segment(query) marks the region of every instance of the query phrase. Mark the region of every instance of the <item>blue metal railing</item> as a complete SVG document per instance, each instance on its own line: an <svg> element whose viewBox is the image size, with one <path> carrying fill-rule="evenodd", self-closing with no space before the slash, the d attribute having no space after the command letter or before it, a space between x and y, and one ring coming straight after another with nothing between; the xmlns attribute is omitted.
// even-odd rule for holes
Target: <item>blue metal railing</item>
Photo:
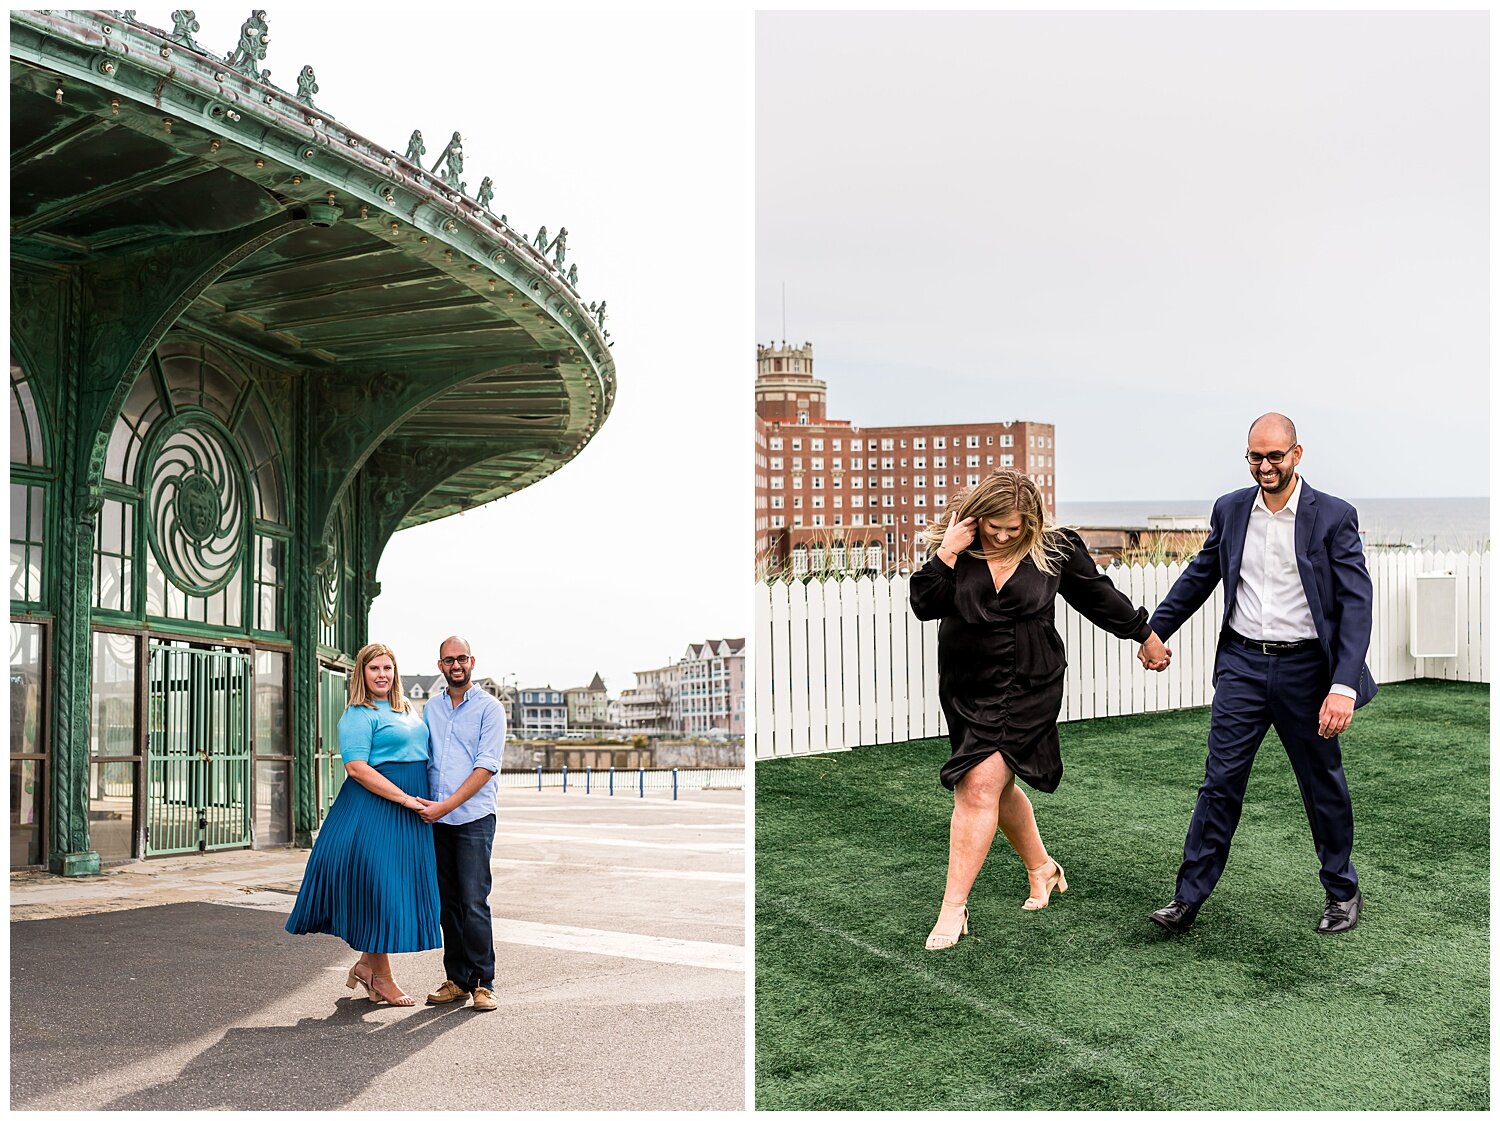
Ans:
<svg viewBox="0 0 1500 1121"><path fill-rule="evenodd" d="M503 787L532 789L540 792L547 789L595 794L644 797L650 794L669 794L674 801L680 794L707 789L744 789L745 773L743 768L694 769L594 768L549 770L538 767L532 770L501 772L498 783Z"/></svg>

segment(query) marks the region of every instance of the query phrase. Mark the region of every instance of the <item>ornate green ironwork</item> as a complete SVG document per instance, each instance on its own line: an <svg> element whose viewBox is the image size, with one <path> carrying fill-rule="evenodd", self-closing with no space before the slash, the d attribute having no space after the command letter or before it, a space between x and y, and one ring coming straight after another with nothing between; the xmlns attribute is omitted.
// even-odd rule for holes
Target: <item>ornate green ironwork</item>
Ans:
<svg viewBox="0 0 1500 1121"><path fill-rule="evenodd" d="M405 155L405 159L416 166L421 167L422 157L426 154L426 149L420 129L413 131L409 139Z"/></svg>
<svg viewBox="0 0 1500 1121"><path fill-rule="evenodd" d="M233 439L210 414L194 410L180 414L164 425L147 471L148 540L167 578L189 595L208 596L224 588L244 566L247 513L246 485Z"/></svg>
<svg viewBox="0 0 1500 1121"><path fill-rule="evenodd" d="M436 174L441 166L444 170L442 178L445 183L462 191L465 185L460 181L463 167L463 152L461 134L456 130L431 170Z"/></svg>
<svg viewBox="0 0 1500 1121"><path fill-rule="evenodd" d="M298 78L298 100L311 107L315 107L312 96L319 91L314 70L311 65L305 65L299 73Z"/></svg>
<svg viewBox="0 0 1500 1121"><path fill-rule="evenodd" d="M269 71L262 74L258 65L267 55L269 39L265 10L254 10L242 26L238 46L225 58L229 67L252 78L263 80L269 80Z"/></svg>
<svg viewBox="0 0 1500 1121"><path fill-rule="evenodd" d="M172 12L173 25L172 40L195 51L202 53L203 49L192 37L192 33L201 30L200 25L193 10L177 10Z"/></svg>
<svg viewBox="0 0 1500 1121"><path fill-rule="evenodd" d="M488 211L494 196L494 185L491 177L485 176L481 182L476 201L484 209Z"/></svg>

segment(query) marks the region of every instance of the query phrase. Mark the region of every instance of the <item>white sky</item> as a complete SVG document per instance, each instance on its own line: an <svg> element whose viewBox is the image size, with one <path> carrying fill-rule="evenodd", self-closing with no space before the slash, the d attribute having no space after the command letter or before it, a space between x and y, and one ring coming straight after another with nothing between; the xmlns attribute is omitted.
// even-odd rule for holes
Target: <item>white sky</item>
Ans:
<svg viewBox="0 0 1500 1121"><path fill-rule="evenodd" d="M613 414L581 455L545 481L480 510L398 533L387 548L377 573L383 590L371 609L370 636L395 647L403 673L434 673L438 641L453 631L471 638L481 674L567 688L602 673L612 695L634 684L632 673L680 658L688 643L747 634L752 550L749 438L751 406L743 372L751 363L751 24L749 14L457 13L428 8L341 12L269 7L269 68L277 85L294 91L301 66L312 64L320 89L315 103L343 124L400 153L414 127L422 129L431 165L454 130L462 132L470 196L486 174L496 181L494 209L522 231L569 229L569 261L578 263L582 300L608 300L619 389ZM233 47L249 7L198 12L198 43L222 54ZM170 30L170 9L139 9L139 18Z"/></svg>
<svg viewBox="0 0 1500 1121"><path fill-rule="evenodd" d="M1249 420L1279 410L1297 421L1307 477L1331 492L1378 498L1488 494L1488 29L1486 13L767 13L757 16L757 339L781 339L784 281L790 342L813 341L818 375L829 382L830 415L869 424L1029 418L1057 424L1057 492L1062 501L1202 499L1248 483L1241 455Z"/></svg>

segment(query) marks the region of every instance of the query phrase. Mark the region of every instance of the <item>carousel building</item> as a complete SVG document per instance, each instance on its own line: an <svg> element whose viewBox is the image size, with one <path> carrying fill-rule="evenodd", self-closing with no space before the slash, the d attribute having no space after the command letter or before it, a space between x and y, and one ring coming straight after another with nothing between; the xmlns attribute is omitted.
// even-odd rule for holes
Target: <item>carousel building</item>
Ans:
<svg viewBox="0 0 1500 1121"><path fill-rule="evenodd" d="M103 862L208 850L309 843L344 774L334 733L354 652L364 643L378 560L392 533L515 493L575 457L610 413L616 383L602 308L580 302L563 230L524 237L493 211L489 179L469 196L459 133L433 154L415 133L403 153L385 148L329 117L315 104L316 73L305 65L290 93L261 73L269 40L264 11L251 14L234 49L221 56L195 41L192 12L175 11L170 31L112 12L11 12L11 864L73 875L96 873Z"/></svg>

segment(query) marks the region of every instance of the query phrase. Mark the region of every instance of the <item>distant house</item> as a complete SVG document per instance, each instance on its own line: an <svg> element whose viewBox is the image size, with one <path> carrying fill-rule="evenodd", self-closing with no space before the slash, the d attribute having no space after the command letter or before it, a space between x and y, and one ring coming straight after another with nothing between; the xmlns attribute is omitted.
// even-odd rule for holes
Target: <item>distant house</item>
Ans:
<svg viewBox="0 0 1500 1121"><path fill-rule="evenodd" d="M700 644L690 644L683 658L677 663L678 677L676 694L672 707L672 722L683 734L718 739L743 738L745 730L745 638L711 640Z"/></svg>
<svg viewBox="0 0 1500 1121"><path fill-rule="evenodd" d="M445 689L444 679L439 675L426 676L422 675L401 675L402 694L410 701L415 712L421 713L427 702L435 693L441 692Z"/></svg>
<svg viewBox="0 0 1500 1121"><path fill-rule="evenodd" d="M568 731L566 697L564 692L549 685L542 687L524 687L520 689L516 717L516 737L534 739L560 737Z"/></svg>
<svg viewBox="0 0 1500 1121"><path fill-rule="evenodd" d="M569 731L602 731L608 726L608 698L605 684L597 671L590 684L565 690Z"/></svg>

